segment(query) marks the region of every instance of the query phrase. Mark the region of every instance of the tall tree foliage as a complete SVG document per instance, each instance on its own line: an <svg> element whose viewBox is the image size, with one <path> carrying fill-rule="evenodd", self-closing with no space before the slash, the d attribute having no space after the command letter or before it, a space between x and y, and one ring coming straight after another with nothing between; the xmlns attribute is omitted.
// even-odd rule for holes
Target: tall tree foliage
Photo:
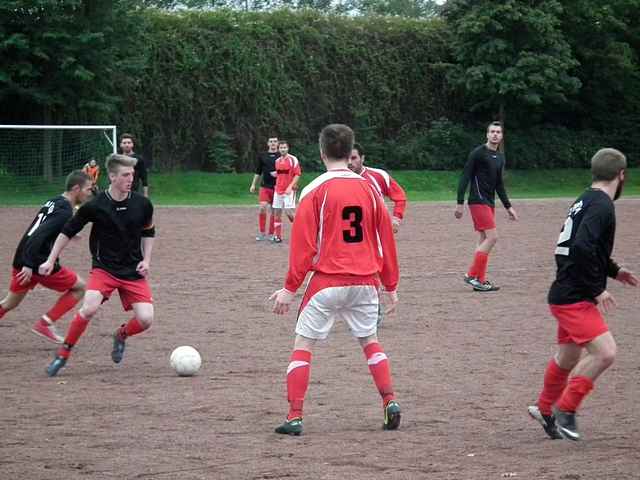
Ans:
<svg viewBox="0 0 640 480"><path fill-rule="evenodd" d="M503 120L507 109L523 116L533 108L540 108L547 103L562 103L567 101L567 96L577 92L581 83L571 72L578 63L572 54L571 49L562 32L560 18L563 10L560 2L556 0L527 1L507 0L497 2L490 0L449 0L444 7L443 14L451 29L455 62L450 72L450 77L453 82L463 87L472 103L472 108L498 112Z"/></svg>
<svg viewBox="0 0 640 480"><path fill-rule="evenodd" d="M139 51L129 40L135 37L139 20L136 11L136 1L104 0L100 2L77 0L8 0L0 3L0 100L5 118L21 119L21 112L36 110L38 114L31 113L29 120L48 123L58 121L63 115L67 121L76 115L77 119L95 117L114 110L121 95L121 80L128 74L135 73Z"/></svg>

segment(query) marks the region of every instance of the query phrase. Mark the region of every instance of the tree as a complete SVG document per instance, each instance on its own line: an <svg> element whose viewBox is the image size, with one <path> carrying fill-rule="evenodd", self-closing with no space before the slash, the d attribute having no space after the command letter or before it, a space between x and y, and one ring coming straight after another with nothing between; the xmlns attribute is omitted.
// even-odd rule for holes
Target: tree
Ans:
<svg viewBox="0 0 640 480"><path fill-rule="evenodd" d="M453 55L456 61L450 70L450 79L457 85L461 86L472 102L472 110L485 109L499 113L499 117L504 120L506 110L528 112L545 104L567 102L567 96L579 91L580 82L572 72L578 63L572 55L570 46L562 35L560 17L564 8L558 0L546 0L531 2L508 0L497 2L489 0L448 0L443 9L443 16L451 26Z"/></svg>
<svg viewBox="0 0 640 480"><path fill-rule="evenodd" d="M9 0L0 3L0 103L5 120L37 122L47 124L88 120L93 123L116 108L122 91L127 86L126 79L136 74L140 50L129 41L136 37L138 21L135 1L105 0L100 2L77 0ZM44 164L44 177L51 176L51 146L51 135L45 135L43 140ZM29 112L26 119L23 112Z"/></svg>

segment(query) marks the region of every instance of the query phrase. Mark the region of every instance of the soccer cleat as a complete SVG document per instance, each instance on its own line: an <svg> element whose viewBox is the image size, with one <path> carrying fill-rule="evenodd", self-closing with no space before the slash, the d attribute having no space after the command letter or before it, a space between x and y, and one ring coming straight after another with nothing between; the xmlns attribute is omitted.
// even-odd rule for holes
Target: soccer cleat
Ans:
<svg viewBox="0 0 640 480"><path fill-rule="evenodd" d="M31 331L38 335L42 336L48 340L61 345L64 341L64 339L59 333L54 325L47 322L44 318L40 318L32 327Z"/></svg>
<svg viewBox="0 0 640 480"><path fill-rule="evenodd" d="M264 234L260 233L255 237L256 241L263 241L267 239L267 236Z"/></svg>
<svg viewBox="0 0 640 480"><path fill-rule="evenodd" d="M556 424L554 415L545 415L541 413L537 405L533 405L528 407L528 412L530 416L541 424L544 430L547 434L552 440L564 438L559 434Z"/></svg>
<svg viewBox="0 0 640 480"><path fill-rule="evenodd" d="M478 283L479 283L476 277L471 276L467 274L465 274L463 278L463 281L467 284L473 286L474 286L474 281Z"/></svg>
<svg viewBox="0 0 640 480"><path fill-rule="evenodd" d="M283 239L277 236L273 236L272 241L274 243L282 243Z"/></svg>
<svg viewBox="0 0 640 480"><path fill-rule="evenodd" d="M561 436L563 438L568 440L577 441L581 439L581 436L577 430L576 416L575 413L568 412L564 412L559 410L555 410L554 414L558 432Z"/></svg>
<svg viewBox="0 0 640 480"><path fill-rule="evenodd" d="M488 281L481 282L476 279L472 280L476 283L472 283L474 291L483 292L489 292L496 291L500 290L500 287L492 284L492 283L487 280Z"/></svg>
<svg viewBox="0 0 640 480"><path fill-rule="evenodd" d="M390 400L384 408L384 419L383 430L395 430L399 428L401 417L401 410L399 404L394 400Z"/></svg>
<svg viewBox="0 0 640 480"><path fill-rule="evenodd" d="M57 355L54 359L49 365L46 370L48 377L52 377L56 376L60 369L64 367L67 361L67 359L61 356Z"/></svg>
<svg viewBox="0 0 640 480"><path fill-rule="evenodd" d="M115 363L120 363L123 358L126 345L125 340L120 334L118 329L113 336L113 347L111 355L112 361Z"/></svg>
<svg viewBox="0 0 640 480"><path fill-rule="evenodd" d="M285 421L282 425L278 426L275 430L276 433L281 434L289 435L298 436L302 434L303 428L302 418L298 417L290 420Z"/></svg>

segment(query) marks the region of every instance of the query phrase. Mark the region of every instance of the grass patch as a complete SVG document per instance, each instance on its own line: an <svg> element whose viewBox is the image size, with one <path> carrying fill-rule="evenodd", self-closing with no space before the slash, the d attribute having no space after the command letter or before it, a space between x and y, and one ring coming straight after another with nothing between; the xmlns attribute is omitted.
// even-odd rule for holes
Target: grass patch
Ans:
<svg viewBox="0 0 640 480"><path fill-rule="evenodd" d="M257 203L257 195L248 193L253 174L221 174L198 172L152 173L150 174L151 196L156 205L249 205ZM512 198L537 198L576 197L591 183L590 171L583 169L560 169L558 170L546 170L506 171L505 180L508 194ZM455 201L460 172L434 171L397 171L392 174L407 192L410 201ZM48 198L62 192L64 179L57 179L51 184L36 183L18 178L0 177L0 206L21 205L39 205ZM640 196L640 169L628 169L625 190L625 196ZM315 172L305 172L300 185L304 186L319 174Z"/></svg>

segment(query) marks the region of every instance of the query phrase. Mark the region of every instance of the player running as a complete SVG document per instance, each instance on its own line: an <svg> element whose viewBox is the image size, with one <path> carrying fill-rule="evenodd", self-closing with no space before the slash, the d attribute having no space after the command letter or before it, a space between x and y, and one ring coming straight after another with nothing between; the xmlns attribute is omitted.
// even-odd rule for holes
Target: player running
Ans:
<svg viewBox="0 0 640 480"><path fill-rule="evenodd" d="M344 320L362 345L369 369L382 399L385 429L398 429L400 422L400 408L395 398L388 359L377 339L377 312L380 307L378 288L381 282L386 291L390 305L389 312L393 310L398 300L396 292L399 276L395 242L390 219L382 198L363 178L348 169L348 160L353 147L354 132L346 125L332 124L324 128L320 135L320 155L328 171L314 180L302 191L300 203L292 231L288 271L284 287L269 298L274 299L274 312L281 315L287 313L294 296L309 271L313 272L299 309L294 347L287 370L287 386L289 409L286 421L275 430L279 434L301 435L303 427L303 404L309 381L312 349L316 341L327 337L336 318Z"/></svg>
<svg viewBox="0 0 640 480"><path fill-rule="evenodd" d="M517 221L518 217L508 198L503 182L503 172L505 165L505 156L498 150L503 138L503 132L500 122L492 122L487 129L487 142L473 150L470 154L459 182L457 197L457 207L454 214L457 219L462 218L464 200L467 187L471 182L468 204L475 230L479 232L479 242L475 251L473 263L464 277L465 283L471 285L475 291L484 292L498 291L499 287L486 280L486 274L489 256L498 239L495 221L495 193L497 193L508 213L511 220Z"/></svg>
<svg viewBox="0 0 640 480"><path fill-rule="evenodd" d="M404 190L389 173L382 169L367 167L364 166L365 158L363 147L356 142L349 158L349 168L353 171L367 180L379 192L384 196L390 198L394 205L392 217L393 230L396 234L404 217L407 204L407 198Z"/></svg>
<svg viewBox="0 0 640 480"><path fill-rule="evenodd" d="M155 233L153 222L153 207L148 198L131 191L136 159L125 155L113 154L107 157L106 166L110 182L109 188L81 207L76 214L63 228L55 243L47 260L40 267L40 273L48 276L58 256L72 238L89 222L93 223L90 238L90 249L92 256L92 265L82 306L70 324L64 343L47 369L48 376L55 376L66 363L74 346L103 302L117 289L125 312L133 309L134 317L117 329L113 336L112 361L120 364L124 354L126 339L149 328L153 320L154 312L152 294L146 278L148 274Z"/></svg>
<svg viewBox="0 0 640 480"><path fill-rule="evenodd" d="M0 318L20 304L30 290L39 284L49 289L62 293L55 305L32 326L33 332L55 343L62 343L63 339L53 324L75 306L85 293L85 282L71 269L61 265L57 259L51 266L51 276L40 276L37 271L38 267L48 256L55 240L65 224L73 215L73 209L87 200L91 195L92 181L83 171L75 170L66 177L65 190L62 194L52 198L43 205L18 244L13 260L10 286L7 295L0 303Z"/></svg>
<svg viewBox="0 0 640 480"><path fill-rule="evenodd" d="M536 405L529 407L529 414L541 423L545 431L552 439L563 438L576 441L581 438L576 425L576 413L583 399L593 390L595 381L614 361L616 354L616 343L598 307L606 314L616 306L614 298L607 290L607 276L627 285L638 286L638 278L630 271L621 267L611 258L614 242L616 223L614 202L622 193L627 163L624 154L614 149L606 148L598 151L591 160L593 183L571 206L558 240L555 255L558 273L548 295L551 313L557 320L557 353L548 363L544 376L544 385Z"/></svg>

